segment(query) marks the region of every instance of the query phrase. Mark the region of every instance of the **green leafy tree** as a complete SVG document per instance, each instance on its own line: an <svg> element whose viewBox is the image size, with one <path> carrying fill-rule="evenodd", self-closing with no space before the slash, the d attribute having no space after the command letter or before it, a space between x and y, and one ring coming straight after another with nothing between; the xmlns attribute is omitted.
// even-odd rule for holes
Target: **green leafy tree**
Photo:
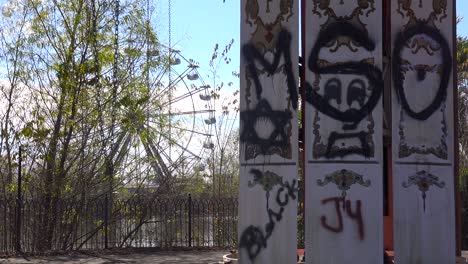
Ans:
<svg viewBox="0 0 468 264"><path fill-rule="evenodd" d="M82 203L119 189L126 181L124 175L134 169L123 165L123 161L130 155L129 149L134 138L144 141L157 135L150 135L143 127L145 116L143 109L150 104L155 108L159 102L149 102L148 74L151 69L165 67L166 56L150 56L150 52L157 52L160 47L154 30L147 19L146 1L123 1L73 0L60 1L12 0L3 7L0 19L1 27L1 66L6 69L0 88L2 93L0 116L0 177L3 197L11 196L14 190L13 178L19 145L24 145L26 154L24 158L26 181L25 186L26 196L42 202L44 211L31 228L34 232L34 246L41 250L47 250L58 244L64 249L68 248L73 240L74 228L79 220L79 214L75 213L71 220L59 206L64 199L75 199ZM160 159L153 155L147 163L154 164L153 168L161 169ZM69 221L64 233L57 234L57 225ZM168 174L155 173L162 178Z"/></svg>

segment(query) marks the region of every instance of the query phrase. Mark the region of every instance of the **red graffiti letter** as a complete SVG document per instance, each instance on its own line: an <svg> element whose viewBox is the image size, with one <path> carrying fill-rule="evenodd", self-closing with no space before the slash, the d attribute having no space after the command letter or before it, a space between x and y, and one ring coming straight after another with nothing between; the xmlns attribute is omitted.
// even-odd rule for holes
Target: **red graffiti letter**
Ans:
<svg viewBox="0 0 468 264"><path fill-rule="evenodd" d="M358 226L358 231L360 239L363 240L364 238L364 228L362 215L361 210L361 201L359 200L356 201L356 208L355 212L352 212L351 205L351 201L347 200L346 203L346 211L349 217L357 222Z"/></svg>
<svg viewBox="0 0 468 264"><path fill-rule="evenodd" d="M323 205L327 203L332 201L335 203L335 207L338 220L338 227L333 227L327 224L326 217L327 216L321 216L321 222L322 226L330 231L337 233L339 233L343 231L343 221L341 212L340 207L340 202L344 202L344 198L338 197L333 197L335 198L330 198L322 200Z"/></svg>

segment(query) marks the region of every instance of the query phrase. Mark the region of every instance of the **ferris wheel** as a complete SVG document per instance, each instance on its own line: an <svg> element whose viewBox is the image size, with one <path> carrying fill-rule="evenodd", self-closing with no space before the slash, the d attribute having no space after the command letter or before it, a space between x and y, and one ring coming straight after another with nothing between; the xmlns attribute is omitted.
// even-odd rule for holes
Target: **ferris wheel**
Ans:
<svg viewBox="0 0 468 264"><path fill-rule="evenodd" d="M203 163L214 148L212 140L212 129L216 122L214 105L215 95L214 90L202 80L197 62L185 57L181 51L173 49L170 42L166 45L159 43L153 43L148 33L142 45L138 46L133 39L130 44L120 41L115 41L115 49L116 57L123 52L133 52L138 49L146 49L144 58L141 62L141 68L146 68L142 74L146 79L141 89L133 89L131 93L126 95L130 98L124 107L116 110L122 112L121 122L115 124L112 152L113 162L118 164L126 178L133 179L129 182L151 183L153 179L162 179L170 177L179 177L191 175L195 172L204 170ZM116 9L116 39L118 39L118 8ZM122 43L127 46L122 48ZM117 65L114 70L119 70Z"/></svg>

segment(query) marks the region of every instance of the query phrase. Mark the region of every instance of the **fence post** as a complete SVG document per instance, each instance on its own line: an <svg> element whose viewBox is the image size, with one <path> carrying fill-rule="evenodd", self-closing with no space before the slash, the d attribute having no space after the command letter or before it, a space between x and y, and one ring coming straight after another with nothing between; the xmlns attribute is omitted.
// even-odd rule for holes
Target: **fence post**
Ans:
<svg viewBox="0 0 468 264"><path fill-rule="evenodd" d="M189 247L192 247L192 203L191 194L189 194L188 197L188 233Z"/></svg>
<svg viewBox="0 0 468 264"><path fill-rule="evenodd" d="M16 213L16 244L16 250L17 252L21 252L21 221L22 199L22 148L20 145L19 149L18 166L18 185L16 205L17 208Z"/></svg>
<svg viewBox="0 0 468 264"><path fill-rule="evenodd" d="M107 194L105 195L104 208L104 243L105 249L108 249L108 196Z"/></svg>

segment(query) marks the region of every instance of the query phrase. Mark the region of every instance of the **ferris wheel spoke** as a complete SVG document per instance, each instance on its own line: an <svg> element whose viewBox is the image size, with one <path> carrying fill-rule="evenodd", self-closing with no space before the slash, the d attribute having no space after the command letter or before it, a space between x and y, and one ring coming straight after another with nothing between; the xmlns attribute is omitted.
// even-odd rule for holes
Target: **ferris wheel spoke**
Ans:
<svg viewBox="0 0 468 264"><path fill-rule="evenodd" d="M126 156L128 157L128 155L126 155L128 153L128 148L131 142L132 142L132 138L131 136L127 136L126 141L125 139L124 143L120 149L120 150L114 162L116 167L119 167L122 161Z"/></svg>
<svg viewBox="0 0 468 264"><path fill-rule="evenodd" d="M143 137L140 136L140 138L144 147L146 152L150 159L150 164L157 173L161 176L165 178L169 176L170 176L170 172L156 148L151 144L151 140L148 140Z"/></svg>
<svg viewBox="0 0 468 264"><path fill-rule="evenodd" d="M211 113L215 112L215 110L211 110L207 109L206 110L202 110L186 111L182 112L168 113L164 113L161 115L172 116L176 116L191 115L196 114Z"/></svg>
<svg viewBox="0 0 468 264"><path fill-rule="evenodd" d="M180 154L182 155L185 152L189 153L189 154L194 156L195 157L200 159L200 157L196 154L189 150L188 149L177 142L172 140L173 141L169 143L173 143L171 144L175 145L182 149L184 151ZM161 134L161 136L169 140L170 140L170 138L163 134ZM189 142L186 144L189 145Z"/></svg>
<svg viewBox="0 0 468 264"><path fill-rule="evenodd" d="M161 84L161 82L164 76L167 72L168 71L164 69L159 72L158 73L154 79L153 80L152 84L154 85ZM156 92L157 90L158 89L154 89L153 92Z"/></svg>
<svg viewBox="0 0 468 264"><path fill-rule="evenodd" d="M177 52L177 55L185 61L191 65L193 65L192 68L195 68L199 66L194 65L193 62L192 62L181 54L180 52Z"/></svg>
<svg viewBox="0 0 468 264"><path fill-rule="evenodd" d="M193 90L178 96L172 99L171 101L167 102L166 102L161 105L162 107L167 106L170 104L172 104L182 100L186 98L190 97L199 93L206 90L206 87L201 86Z"/></svg>
<svg viewBox="0 0 468 264"><path fill-rule="evenodd" d="M151 166L156 172L159 176L164 177L171 175L168 173L164 173L162 169L160 167L154 155L149 147L145 144L143 144L145 149L146 154L149 156L150 161L149 161Z"/></svg>
<svg viewBox="0 0 468 264"><path fill-rule="evenodd" d="M160 147L157 149L159 149L158 153L160 153L160 155L166 159L169 164L167 164L167 166L172 167L172 160L168 154ZM161 145L155 144L159 146Z"/></svg>
<svg viewBox="0 0 468 264"><path fill-rule="evenodd" d="M154 77L150 85L151 89L152 87L150 94L150 98L158 98L168 90L169 90L170 86L166 84L165 84L163 79L164 77L168 72L168 71L164 69L165 70L161 70L155 78ZM158 89L162 87L164 87L162 90Z"/></svg>
<svg viewBox="0 0 468 264"><path fill-rule="evenodd" d="M122 141L124 137L125 137L127 133L125 132L121 132L118 138L117 137L117 141L113 144L113 148L112 148L109 156L111 160L115 158L114 157L118 151L119 150L119 146L121 146Z"/></svg>
<svg viewBox="0 0 468 264"><path fill-rule="evenodd" d="M171 91L182 79L183 81L183 76L181 76L191 69L185 69L183 73L181 74L179 74L173 70L175 75L177 76L177 78L169 82L167 86L154 96L156 97L154 98L160 98L160 96L164 93L171 93ZM159 83L161 80L158 81L158 82ZM168 73L171 74L171 72Z"/></svg>
<svg viewBox="0 0 468 264"><path fill-rule="evenodd" d="M193 133L204 136L213 136L213 134L207 133L202 132L191 129L179 127L177 126L171 125L171 128L179 130ZM152 123L160 124L162 123L158 123L154 121L149 121Z"/></svg>
<svg viewBox="0 0 468 264"><path fill-rule="evenodd" d="M173 70L174 74L177 76L176 79L172 80L172 82L170 84L171 87L175 87L179 82L184 80L184 77L188 75L191 71L192 73L192 69L188 68L183 71L183 72L179 74L177 71Z"/></svg>
<svg viewBox="0 0 468 264"><path fill-rule="evenodd" d="M178 163L181 157L182 156L177 157L176 159L172 159L167 153L165 149L159 148L158 153L159 153L164 157L167 159L168 167L169 170L172 176L173 172L174 173L178 167Z"/></svg>

